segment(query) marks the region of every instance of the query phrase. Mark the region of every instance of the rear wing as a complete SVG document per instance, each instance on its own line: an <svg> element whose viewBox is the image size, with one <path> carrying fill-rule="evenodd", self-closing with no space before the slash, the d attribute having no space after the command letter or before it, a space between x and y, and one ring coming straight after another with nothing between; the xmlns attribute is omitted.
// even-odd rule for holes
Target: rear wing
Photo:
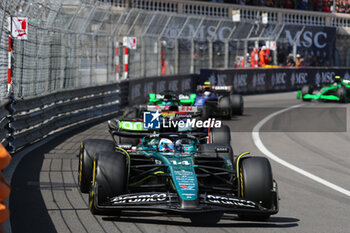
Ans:
<svg viewBox="0 0 350 233"><path fill-rule="evenodd" d="M143 121L122 120L112 119L114 120L109 120L108 123L109 131L113 137L114 139L114 136L126 137L135 138L141 138L149 135L153 133L149 130L143 128Z"/></svg>
<svg viewBox="0 0 350 233"><path fill-rule="evenodd" d="M158 111L162 112L163 111L170 111L170 107L172 106L166 105L162 106L154 105L148 105L145 107L147 111L155 112ZM198 111L198 107L196 106L178 106L178 112L189 113L197 113Z"/></svg>
<svg viewBox="0 0 350 233"><path fill-rule="evenodd" d="M150 93L149 96L149 102L151 103L155 103L161 101L165 99L173 101L177 101L183 104L192 104L195 102L196 98L196 94L177 94L179 95L171 94L160 94Z"/></svg>
<svg viewBox="0 0 350 233"><path fill-rule="evenodd" d="M204 85L198 85L197 87L197 91L203 91L208 90L208 87L212 90L218 93L220 92L223 93L228 93L232 91L233 90L233 86L214 86L210 85L212 86Z"/></svg>

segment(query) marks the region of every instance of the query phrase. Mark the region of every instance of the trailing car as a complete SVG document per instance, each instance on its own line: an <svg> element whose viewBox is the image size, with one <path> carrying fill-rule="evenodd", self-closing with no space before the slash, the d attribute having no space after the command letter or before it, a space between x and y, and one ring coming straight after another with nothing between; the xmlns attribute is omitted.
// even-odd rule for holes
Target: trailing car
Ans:
<svg viewBox="0 0 350 233"><path fill-rule="evenodd" d="M300 98L304 101L318 100L327 101L336 101L342 103L346 103L350 98L350 81L348 80L342 80L340 76L335 76L335 81L327 86L325 86L319 89L315 88L312 86L308 85L304 85L301 90L298 91L297 97L298 99Z"/></svg>
<svg viewBox="0 0 350 233"><path fill-rule="evenodd" d="M184 94L184 93L179 94L168 90L158 94L154 93L150 93L148 103L145 105L140 105L135 108L137 113L136 116L141 117L144 111L178 111L184 113L188 113L194 116L201 116L202 119L206 119L214 117L223 117L229 119L234 115L242 115L244 110L243 97L238 94L234 94L231 86L212 86L209 82L205 82L205 84L197 86L197 93Z"/></svg>
<svg viewBox="0 0 350 233"><path fill-rule="evenodd" d="M242 115L244 110L244 105L242 96L238 94L233 94L232 90L232 86L214 86L209 83L211 82L205 82L204 85L197 86L197 96L196 101L194 105L199 107L200 106L203 118L206 119L210 117L222 117L230 119L234 115Z"/></svg>
<svg viewBox="0 0 350 233"><path fill-rule="evenodd" d="M143 112L147 111L151 111L153 112L157 111L161 112L166 111L178 111L178 112L191 114L195 116L199 114L197 108L194 104L196 100L196 94L193 93L189 94L185 94L183 93L179 94L169 90L166 90L158 94L154 93L149 93L148 103L143 105L139 105L135 107L137 117L142 117Z"/></svg>
<svg viewBox="0 0 350 233"><path fill-rule="evenodd" d="M200 223L202 214L217 213L210 218L213 223L219 221L222 213L236 213L242 218L267 219L270 215L278 213L278 191L277 184L273 178L269 161L263 157L254 157L246 153L234 156L230 141L230 132L227 126L219 128L213 128L208 134L202 133L165 133L153 134L143 137L136 146L132 145L114 143L113 148L109 147L114 142L89 139L82 143L80 160L79 179L80 190L83 191L82 184L89 183L89 208L93 214L106 215L120 215L122 210L154 210L180 214L191 219L194 223ZM91 155L91 179L82 182L82 174L85 162L84 155ZM111 135L119 135L119 130L115 130L115 125L109 124Z"/></svg>

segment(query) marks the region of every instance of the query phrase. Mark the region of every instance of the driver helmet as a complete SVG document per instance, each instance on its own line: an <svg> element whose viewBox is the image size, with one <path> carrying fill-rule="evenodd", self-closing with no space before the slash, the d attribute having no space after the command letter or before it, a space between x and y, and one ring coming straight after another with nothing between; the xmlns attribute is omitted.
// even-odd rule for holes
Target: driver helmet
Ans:
<svg viewBox="0 0 350 233"><path fill-rule="evenodd" d="M161 152L174 152L174 146L173 142L170 139L164 138L159 141L158 150Z"/></svg>
<svg viewBox="0 0 350 233"><path fill-rule="evenodd" d="M341 77L339 76L335 76L335 82L340 82L341 81Z"/></svg>
<svg viewBox="0 0 350 233"><path fill-rule="evenodd" d="M203 94L203 96L208 97L210 96L211 92L209 91L205 91Z"/></svg>
<svg viewBox="0 0 350 233"><path fill-rule="evenodd" d="M211 93L210 91L206 91L203 93L205 97L209 97Z"/></svg>
<svg viewBox="0 0 350 233"><path fill-rule="evenodd" d="M186 154L191 153L191 143L192 143L190 139L186 139L185 138L177 140L175 144L175 148L176 152L180 152Z"/></svg>
<svg viewBox="0 0 350 233"><path fill-rule="evenodd" d="M209 82L204 82L204 90L206 91L210 91L211 89L211 83Z"/></svg>

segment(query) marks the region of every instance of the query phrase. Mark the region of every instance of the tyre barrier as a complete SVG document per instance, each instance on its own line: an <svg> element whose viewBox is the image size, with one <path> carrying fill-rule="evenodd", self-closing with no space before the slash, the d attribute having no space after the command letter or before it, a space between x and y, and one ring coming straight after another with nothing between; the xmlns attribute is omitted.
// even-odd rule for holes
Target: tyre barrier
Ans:
<svg viewBox="0 0 350 233"><path fill-rule="evenodd" d="M3 145L0 142L0 232L4 232L2 228L2 224L9 218L10 213L7 207L4 202L9 196L10 194L10 186L4 177L1 171L2 170L8 166L12 159L12 158Z"/></svg>
<svg viewBox="0 0 350 233"><path fill-rule="evenodd" d="M115 114L119 111L120 105L120 88L118 84L108 84L110 85L98 86L75 90L68 90L43 96L19 100L14 100L6 106L8 111L7 118L2 124L6 125L7 132L3 132L0 136L4 134L7 150L13 153L50 135L68 127L95 118Z"/></svg>
<svg viewBox="0 0 350 233"><path fill-rule="evenodd" d="M10 100L8 100L6 101L0 105L0 141L5 146L9 145L6 139L8 133L7 128L9 121L8 117L9 113L9 112L7 108L10 103Z"/></svg>

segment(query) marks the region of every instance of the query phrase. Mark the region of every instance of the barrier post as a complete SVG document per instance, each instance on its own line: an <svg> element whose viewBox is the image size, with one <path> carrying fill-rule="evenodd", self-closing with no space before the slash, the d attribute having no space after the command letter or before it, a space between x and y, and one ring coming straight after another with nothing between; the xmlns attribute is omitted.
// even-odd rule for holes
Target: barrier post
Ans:
<svg viewBox="0 0 350 233"><path fill-rule="evenodd" d="M128 68L129 54L129 50L127 46L125 46L124 51L124 72L123 79L127 79L128 77Z"/></svg>
<svg viewBox="0 0 350 233"><path fill-rule="evenodd" d="M119 43L117 40L115 43L115 62L116 68L115 66L116 76L116 81L119 82L119 62L120 64L119 55Z"/></svg>
<svg viewBox="0 0 350 233"><path fill-rule="evenodd" d="M13 94L12 83L12 17L11 15L8 19L8 28L9 32L8 41L8 96L10 96Z"/></svg>
<svg viewBox="0 0 350 233"><path fill-rule="evenodd" d="M11 59L12 55L12 40L11 33L8 38L8 95L10 96L12 92L11 84L12 80L11 79L12 67L12 63Z"/></svg>

